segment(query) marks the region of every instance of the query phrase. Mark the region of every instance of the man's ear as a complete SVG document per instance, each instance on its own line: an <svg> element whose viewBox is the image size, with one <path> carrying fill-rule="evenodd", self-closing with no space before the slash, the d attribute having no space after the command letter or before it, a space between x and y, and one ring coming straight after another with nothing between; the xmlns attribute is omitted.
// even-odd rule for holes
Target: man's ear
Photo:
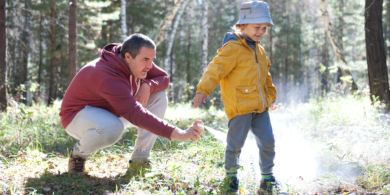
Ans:
<svg viewBox="0 0 390 195"><path fill-rule="evenodd" d="M130 54L127 52L125 54L125 59L132 58Z"/></svg>

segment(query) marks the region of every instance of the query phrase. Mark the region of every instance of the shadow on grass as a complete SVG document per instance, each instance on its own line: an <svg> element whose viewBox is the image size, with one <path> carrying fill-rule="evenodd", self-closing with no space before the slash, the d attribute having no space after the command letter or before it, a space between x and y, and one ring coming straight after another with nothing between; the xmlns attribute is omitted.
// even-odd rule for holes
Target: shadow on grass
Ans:
<svg viewBox="0 0 390 195"><path fill-rule="evenodd" d="M122 185L123 186L127 185L132 179L136 179L140 177L139 172L132 170L128 170L125 175L119 175L114 177L106 178L101 178L83 174L75 174L65 173L61 174L51 173L47 173L43 174L40 178L28 178L25 186L25 190L27 193L48 194L111 194L120 190Z"/></svg>

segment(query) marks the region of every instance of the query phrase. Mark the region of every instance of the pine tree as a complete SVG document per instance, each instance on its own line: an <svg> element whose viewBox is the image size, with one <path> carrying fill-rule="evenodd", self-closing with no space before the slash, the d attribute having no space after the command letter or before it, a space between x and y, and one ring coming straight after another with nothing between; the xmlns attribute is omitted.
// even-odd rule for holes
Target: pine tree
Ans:
<svg viewBox="0 0 390 195"><path fill-rule="evenodd" d="M50 80L49 94L47 102L47 105L51 105L56 98L57 96L57 92L58 80L57 76L58 72L58 68L56 56L56 25L57 21L55 16L55 5L56 1L54 0L52 1L51 10L51 22L50 20L51 28L51 45L50 49L51 53L50 62L51 69Z"/></svg>
<svg viewBox="0 0 390 195"><path fill-rule="evenodd" d="M3 43L0 48L0 111L5 111L7 107L7 100L6 89L7 89L5 77L6 75L6 44L3 44L6 43L6 10L5 8L6 4L6 0L0 0L0 42Z"/></svg>
<svg viewBox="0 0 390 195"><path fill-rule="evenodd" d="M385 45L383 37L382 22L382 6L383 0L366 0L365 13L366 22L365 23L366 48L367 56L368 73L371 98L373 101L373 96L378 97L382 101L387 104L389 103L389 89L388 72L386 62L386 58Z"/></svg>
<svg viewBox="0 0 390 195"><path fill-rule="evenodd" d="M68 78L68 85L70 84L76 74L77 51L77 29L76 25L77 21L77 0L70 0L69 11L68 24L69 28L68 36L69 34L69 41L68 45L69 49Z"/></svg>

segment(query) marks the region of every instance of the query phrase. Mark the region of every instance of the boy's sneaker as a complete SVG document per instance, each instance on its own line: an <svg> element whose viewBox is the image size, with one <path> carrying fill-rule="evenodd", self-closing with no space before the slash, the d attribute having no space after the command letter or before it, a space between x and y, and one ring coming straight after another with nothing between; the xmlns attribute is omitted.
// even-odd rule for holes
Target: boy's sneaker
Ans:
<svg viewBox="0 0 390 195"><path fill-rule="evenodd" d="M238 181L237 176L226 176L225 180L225 184L224 186L226 187L224 187L227 193L230 194L237 194L239 189L239 179Z"/></svg>
<svg viewBox="0 0 390 195"><path fill-rule="evenodd" d="M260 188L258 192L259 192L259 195L268 195L277 194L277 183L274 176L270 176L272 177L269 179L262 179L260 182ZM273 193L274 192L276 193Z"/></svg>
<svg viewBox="0 0 390 195"><path fill-rule="evenodd" d="M71 173L81 173L85 172L85 167L86 159L83 158L77 155L73 156L72 154L69 158L68 165L68 172Z"/></svg>

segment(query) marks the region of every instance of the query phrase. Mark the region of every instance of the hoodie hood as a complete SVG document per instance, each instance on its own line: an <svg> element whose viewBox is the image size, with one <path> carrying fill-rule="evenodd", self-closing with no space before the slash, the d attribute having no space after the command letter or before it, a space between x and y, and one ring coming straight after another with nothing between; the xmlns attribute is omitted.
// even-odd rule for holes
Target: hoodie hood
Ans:
<svg viewBox="0 0 390 195"><path fill-rule="evenodd" d="M247 46L253 51L254 51L255 56L256 60L257 63L258 61L256 51L256 47L254 46L260 42L258 41L254 41L249 38L244 37L237 33L233 33L229 32L227 33L226 33L222 43L222 48L227 42L231 41L235 41L239 40L245 47L245 45Z"/></svg>
<svg viewBox="0 0 390 195"><path fill-rule="evenodd" d="M242 36L237 33L229 32L227 33L226 33L223 40L222 45L223 46L228 42L234 40L232 41L240 40L243 45L245 41L249 47L250 46L253 50L255 44L257 44L261 42L259 41L254 41L249 38L242 37ZM240 39L237 37L240 36Z"/></svg>
<svg viewBox="0 0 390 195"><path fill-rule="evenodd" d="M235 40L239 40L236 35L230 32L229 32L225 34L222 44L222 46L226 44L228 41Z"/></svg>
<svg viewBox="0 0 390 195"><path fill-rule="evenodd" d="M124 63L119 56L120 56L120 53L122 45L118 43L112 43L103 47L103 48L100 53L100 60L106 63L111 65L116 68L121 70L122 71L127 75L131 75L131 73L129 69Z"/></svg>

